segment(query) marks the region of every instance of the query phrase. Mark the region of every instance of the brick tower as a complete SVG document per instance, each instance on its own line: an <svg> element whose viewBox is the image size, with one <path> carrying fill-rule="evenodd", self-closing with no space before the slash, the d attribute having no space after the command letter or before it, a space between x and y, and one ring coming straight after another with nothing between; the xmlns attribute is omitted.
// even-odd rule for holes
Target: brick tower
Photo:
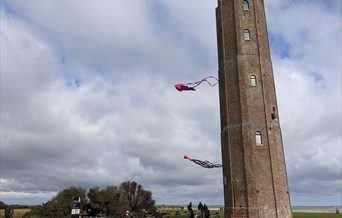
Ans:
<svg viewBox="0 0 342 218"><path fill-rule="evenodd" d="M216 10L219 66L219 82L221 125L221 130L225 209L225 217L272 218L288 218L292 217L285 162L278 112L273 74L268 40L264 4L264 0L218 0L218 6Z"/></svg>

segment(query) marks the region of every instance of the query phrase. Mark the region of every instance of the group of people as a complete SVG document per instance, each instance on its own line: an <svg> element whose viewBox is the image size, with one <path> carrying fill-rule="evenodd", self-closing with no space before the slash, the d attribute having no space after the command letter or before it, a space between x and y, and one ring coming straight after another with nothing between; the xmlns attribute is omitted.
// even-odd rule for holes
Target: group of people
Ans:
<svg viewBox="0 0 342 218"><path fill-rule="evenodd" d="M202 204L200 201L197 208L198 208L198 215L197 213L196 218L209 218L210 216L210 212L206 204ZM187 208L189 213L189 218L193 218L195 217L194 213L192 209L192 202L190 202Z"/></svg>
<svg viewBox="0 0 342 218"><path fill-rule="evenodd" d="M5 216L5 218L12 218L14 212L13 208L9 207L7 207L4 212Z"/></svg>

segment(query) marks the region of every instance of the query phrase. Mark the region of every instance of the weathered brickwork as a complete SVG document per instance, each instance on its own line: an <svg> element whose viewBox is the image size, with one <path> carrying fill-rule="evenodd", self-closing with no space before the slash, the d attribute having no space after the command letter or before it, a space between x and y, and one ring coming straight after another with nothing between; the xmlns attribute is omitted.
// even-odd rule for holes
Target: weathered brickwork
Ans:
<svg viewBox="0 0 342 218"><path fill-rule="evenodd" d="M221 121L221 136L223 167L225 206L225 217L274 218L291 218L292 214L289 196L284 154L280 128L273 74L267 33L266 20L263 0L218 0L218 6L216 10L218 45L219 67L219 82Z"/></svg>

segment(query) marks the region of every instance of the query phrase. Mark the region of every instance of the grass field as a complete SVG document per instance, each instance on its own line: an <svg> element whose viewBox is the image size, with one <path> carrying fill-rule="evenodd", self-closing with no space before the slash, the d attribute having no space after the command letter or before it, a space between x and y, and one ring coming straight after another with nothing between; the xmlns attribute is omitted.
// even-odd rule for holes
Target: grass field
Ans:
<svg viewBox="0 0 342 218"><path fill-rule="evenodd" d="M13 218L21 218L26 212L30 211L30 209L14 209L14 211ZM3 218L4 216L4 210L1 210L0 217Z"/></svg>
<svg viewBox="0 0 342 218"><path fill-rule="evenodd" d="M328 213L320 213L300 212L294 212L293 214L293 218L342 218L342 214ZM167 213L164 215L166 215L170 218L188 218L188 215L186 214L186 210L168 209L160 209L161 214L162 213ZM31 209L15 209L13 218L21 218L24 214L30 210ZM216 217L224 218L223 213L223 211L215 210L211 210L211 218L215 218L215 214L219 216ZM4 217L4 210L1 210L0 215L1 218ZM196 209L195 211L194 209L195 214L197 213Z"/></svg>
<svg viewBox="0 0 342 218"><path fill-rule="evenodd" d="M342 214L328 213L300 212L293 212L293 218L342 218ZM183 210L183 213L181 210L171 209L160 209L160 212L163 213L167 213L170 217L171 218L188 218L188 215L184 213L187 210ZM214 218L215 216L215 212L216 214L217 212L219 216L216 216L217 217L224 218L223 211L215 210L211 210L210 212L211 216L209 217ZM181 215L177 215L176 217L177 210L180 214ZM197 212L198 211L194 210L194 213L197 214Z"/></svg>
<svg viewBox="0 0 342 218"><path fill-rule="evenodd" d="M293 218L342 218L342 214L328 213L316 213L300 212L294 212L293 214Z"/></svg>

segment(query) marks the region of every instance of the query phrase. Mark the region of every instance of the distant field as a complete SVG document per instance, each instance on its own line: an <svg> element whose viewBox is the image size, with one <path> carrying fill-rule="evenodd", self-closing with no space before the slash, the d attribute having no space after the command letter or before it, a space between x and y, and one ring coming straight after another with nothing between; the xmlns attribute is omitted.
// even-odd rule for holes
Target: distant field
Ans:
<svg viewBox="0 0 342 218"><path fill-rule="evenodd" d="M342 214L328 213L320 213L300 212L294 212L293 214L293 218L342 218ZM188 216L186 212L187 211L186 209L182 210L178 209L160 209L161 214L162 213L166 213L170 218L188 218ZM20 218L27 212L31 210L29 209L15 209L13 218ZM214 218L216 214L217 216L216 217L224 218L223 211L215 210L211 210L211 218ZM0 214L0 218L4 217L4 210L1 210ZM195 214L196 213L198 211L194 210Z"/></svg>
<svg viewBox="0 0 342 218"><path fill-rule="evenodd" d="M14 209L14 211L13 218L20 218L27 212L31 210L32 209ZM4 217L4 210L1 210L0 216L1 218Z"/></svg>

